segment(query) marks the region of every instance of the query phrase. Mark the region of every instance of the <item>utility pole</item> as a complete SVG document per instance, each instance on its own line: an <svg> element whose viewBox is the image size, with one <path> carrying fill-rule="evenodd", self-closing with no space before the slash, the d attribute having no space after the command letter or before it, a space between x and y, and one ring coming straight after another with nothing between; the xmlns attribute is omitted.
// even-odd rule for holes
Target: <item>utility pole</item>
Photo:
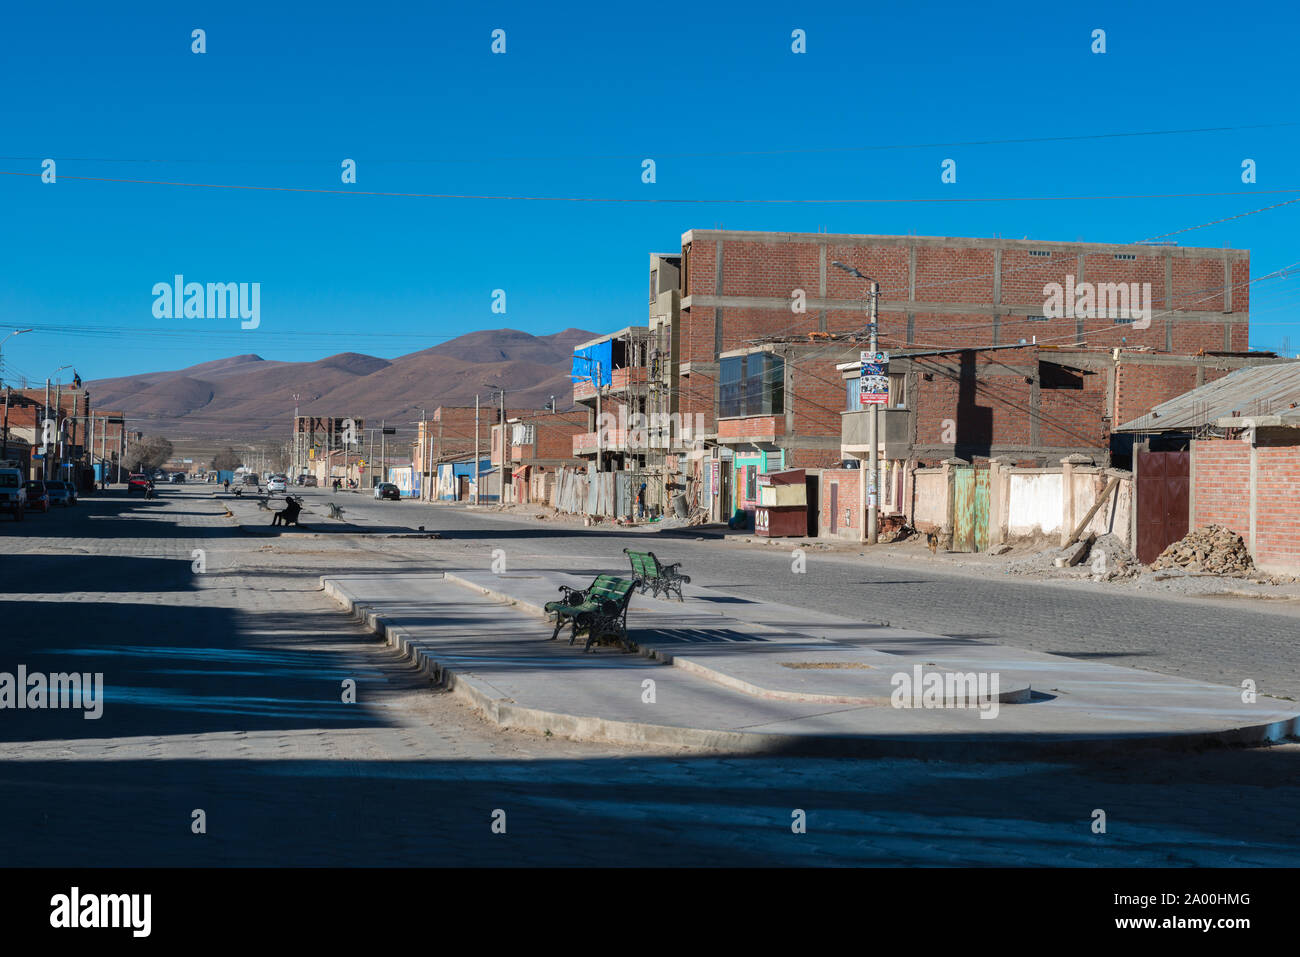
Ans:
<svg viewBox="0 0 1300 957"><path fill-rule="evenodd" d="M301 432L299 426L299 404L300 394L295 392L292 396L295 402L293 430L293 451L291 467L291 481L296 481L300 471L300 442Z"/></svg>
<svg viewBox="0 0 1300 957"><path fill-rule="evenodd" d="M868 436L868 465L869 475L859 474L859 500L865 511L865 519L859 540L874 545L878 541L877 497L879 466L878 437L879 433L879 404L871 401ZM835 260L832 265L868 283L869 348L873 363L878 352L877 318L878 314L879 283L856 268ZM860 366L860 380L866 376L864 362Z"/></svg>
<svg viewBox="0 0 1300 957"><path fill-rule="evenodd" d="M427 500L428 472L426 466L431 452L427 424L427 409L422 407L419 450L421 491L420 500Z"/></svg>
<svg viewBox="0 0 1300 957"><path fill-rule="evenodd" d="M499 498L499 503L504 504L505 498L504 494L508 472L512 465L510 457L510 438L507 432L505 401L505 391L503 387L500 394L500 425L502 464L501 469L501 490ZM513 497L513 484L512 487L512 499Z"/></svg>
<svg viewBox="0 0 1300 957"><path fill-rule="evenodd" d="M879 403L872 403L869 431L869 463L870 473L868 495L868 506L866 527L867 543L875 545L878 541L878 528L877 505L879 469L878 453ZM878 343L877 336L877 323L879 288L879 282L872 280L870 287L870 308L869 347L873 357L877 354Z"/></svg>
<svg viewBox="0 0 1300 957"><path fill-rule="evenodd" d="M480 480L479 457L480 440L479 425L480 414L479 409L480 400L478 394L476 394L475 401L475 446L473 463L472 467L474 482L474 504L478 505L480 501L479 480Z"/></svg>
<svg viewBox="0 0 1300 957"><path fill-rule="evenodd" d="M596 414L597 420L596 424L597 442L596 473L603 472L602 408L600 385L602 364L598 361L596 365L595 385L596 389Z"/></svg>
<svg viewBox="0 0 1300 957"><path fill-rule="evenodd" d="M48 441L48 431L45 426L45 421L49 421L50 381L47 376L45 388L45 399L41 426L42 432L42 480L49 480L49 459L50 451Z"/></svg>
<svg viewBox="0 0 1300 957"><path fill-rule="evenodd" d="M381 419L379 473L377 481L379 483L385 482L386 477L385 469L386 453L386 419Z"/></svg>

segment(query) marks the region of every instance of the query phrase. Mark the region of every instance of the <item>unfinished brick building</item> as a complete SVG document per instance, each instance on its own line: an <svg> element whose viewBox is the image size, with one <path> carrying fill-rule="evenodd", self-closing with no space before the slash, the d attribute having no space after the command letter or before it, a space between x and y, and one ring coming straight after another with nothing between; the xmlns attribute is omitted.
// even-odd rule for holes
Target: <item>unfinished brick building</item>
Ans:
<svg viewBox="0 0 1300 957"><path fill-rule="evenodd" d="M652 256L660 276L677 274L676 296L652 287L651 362L663 411L703 416L707 449L678 448L716 516L747 506L753 475L788 468L825 468L862 450L842 416L855 413L845 367L865 348L867 283L834 265L840 262L879 281L878 342L892 356L891 409L907 412L881 431L880 441L909 458L1007 454L1039 458L1084 451L1108 455L1110 425L1248 359L1250 253L1240 250L992 239L692 230L683 235L681 253ZM704 467L707 458L726 461L726 468Z"/></svg>

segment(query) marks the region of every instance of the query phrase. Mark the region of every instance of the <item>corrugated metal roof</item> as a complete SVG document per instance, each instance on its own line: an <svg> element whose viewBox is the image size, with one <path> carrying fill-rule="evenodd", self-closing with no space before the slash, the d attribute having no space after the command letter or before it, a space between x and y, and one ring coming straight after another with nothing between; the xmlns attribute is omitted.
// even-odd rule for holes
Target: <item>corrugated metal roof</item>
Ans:
<svg viewBox="0 0 1300 957"><path fill-rule="evenodd" d="M1214 424L1217 419L1230 416L1281 415L1291 412L1293 403L1300 406L1300 362L1284 362L1239 369L1221 378L1154 407L1152 412L1116 428L1114 432L1153 432L1187 430Z"/></svg>

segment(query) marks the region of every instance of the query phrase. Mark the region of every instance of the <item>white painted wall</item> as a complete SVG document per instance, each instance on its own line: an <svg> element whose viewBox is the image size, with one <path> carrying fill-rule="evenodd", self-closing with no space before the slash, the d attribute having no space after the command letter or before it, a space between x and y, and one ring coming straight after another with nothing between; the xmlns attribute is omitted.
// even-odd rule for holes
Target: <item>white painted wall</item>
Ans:
<svg viewBox="0 0 1300 957"><path fill-rule="evenodd" d="M1008 531L1009 536L1018 536L1059 533L1062 525L1063 497L1062 474L1058 471L1054 473L1039 472L1011 473L1009 482Z"/></svg>

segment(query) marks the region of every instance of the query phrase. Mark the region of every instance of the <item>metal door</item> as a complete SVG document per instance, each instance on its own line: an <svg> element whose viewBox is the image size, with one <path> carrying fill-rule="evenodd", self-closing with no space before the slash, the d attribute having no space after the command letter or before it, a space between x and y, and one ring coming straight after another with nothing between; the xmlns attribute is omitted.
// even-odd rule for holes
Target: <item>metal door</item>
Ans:
<svg viewBox="0 0 1300 957"><path fill-rule="evenodd" d="M838 529L838 496L839 482L832 482L830 485L830 517L829 530L831 534L836 534Z"/></svg>
<svg viewBox="0 0 1300 957"><path fill-rule="evenodd" d="M1138 451L1135 456L1137 471L1137 556L1140 563L1149 564L1170 544L1184 537L1189 529L1189 487L1190 457L1188 452L1160 452Z"/></svg>
<svg viewBox="0 0 1300 957"><path fill-rule="evenodd" d="M952 511L953 531L952 551L957 552L979 552L987 549L989 538L989 472L984 469L976 469L971 466L960 466L953 469Z"/></svg>

